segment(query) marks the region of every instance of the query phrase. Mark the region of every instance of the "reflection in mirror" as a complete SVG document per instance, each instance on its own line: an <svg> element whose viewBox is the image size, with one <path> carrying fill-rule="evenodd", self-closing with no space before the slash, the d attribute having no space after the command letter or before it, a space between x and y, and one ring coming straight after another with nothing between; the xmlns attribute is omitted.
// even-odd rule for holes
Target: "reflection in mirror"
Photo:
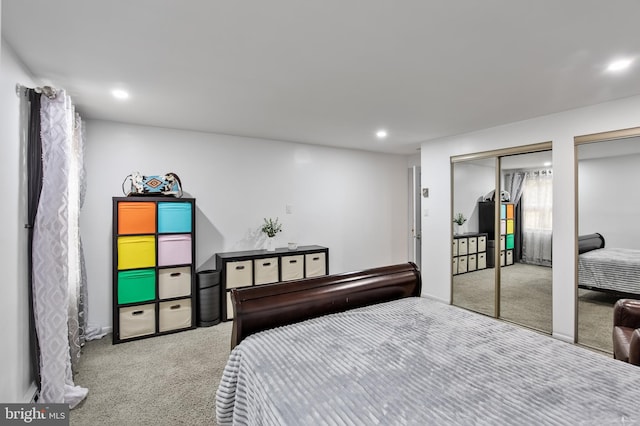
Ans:
<svg viewBox="0 0 640 426"><path fill-rule="evenodd" d="M495 270L492 266L493 259L487 256L488 240L488 234L479 232L479 203L495 186L496 160L492 158L483 158L457 162L452 164L453 192L453 220L460 217L459 224L453 222L453 257L452 304L491 316L495 316Z"/></svg>
<svg viewBox="0 0 640 426"><path fill-rule="evenodd" d="M640 228L637 224L640 216L640 192L636 189L640 178L640 137L610 140L577 145L576 149L578 162L578 305L578 343L612 354L613 305L617 299L625 297L640 299Z"/></svg>
<svg viewBox="0 0 640 426"><path fill-rule="evenodd" d="M550 334L552 330L552 280L551 257L552 227L552 192L553 176L551 166L552 151L542 151L501 157L501 185L503 201L501 207L500 228L500 318Z"/></svg>

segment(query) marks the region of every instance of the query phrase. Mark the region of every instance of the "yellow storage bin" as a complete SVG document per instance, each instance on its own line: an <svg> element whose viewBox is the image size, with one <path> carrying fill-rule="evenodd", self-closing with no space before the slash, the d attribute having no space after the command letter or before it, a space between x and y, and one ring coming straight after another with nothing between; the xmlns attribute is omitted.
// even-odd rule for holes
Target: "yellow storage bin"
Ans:
<svg viewBox="0 0 640 426"><path fill-rule="evenodd" d="M155 236L126 236L117 238L118 254L118 270L154 267L156 262L155 243Z"/></svg>

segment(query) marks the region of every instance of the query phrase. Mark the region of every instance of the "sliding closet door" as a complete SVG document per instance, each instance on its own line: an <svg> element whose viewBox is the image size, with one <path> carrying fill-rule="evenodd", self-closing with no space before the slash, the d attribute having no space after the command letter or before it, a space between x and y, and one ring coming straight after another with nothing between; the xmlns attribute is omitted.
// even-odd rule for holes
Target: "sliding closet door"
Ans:
<svg viewBox="0 0 640 426"><path fill-rule="evenodd" d="M637 225L637 219L640 215L640 193L635 189L640 178L640 128L576 138L577 180L578 236L600 233L604 241L604 248L580 254L580 243L577 255L578 278L577 299L577 343L612 354L613 305L619 298L640 298L640 285L630 272L622 272L621 267L628 268L628 259L638 259L640 251L640 229Z"/></svg>
<svg viewBox="0 0 640 426"><path fill-rule="evenodd" d="M493 266L493 258L489 258L488 247L490 235L485 231L481 233L480 212L483 198L495 188L496 180L496 159L492 157L471 159L452 163L452 287L452 303L456 305L473 311L495 317L496 303L496 270Z"/></svg>
<svg viewBox="0 0 640 426"><path fill-rule="evenodd" d="M499 317L512 322L547 333L552 333L552 264L551 260L552 226L552 199L553 175L551 165L551 151L502 156L500 160L501 193L499 245L500 249L500 301Z"/></svg>
<svg viewBox="0 0 640 426"><path fill-rule="evenodd" d="M552 195L551 143L542 143L515 148L451 157L452 203L452 303L464 308L549 333L552 329L551 267Z"/></svg>

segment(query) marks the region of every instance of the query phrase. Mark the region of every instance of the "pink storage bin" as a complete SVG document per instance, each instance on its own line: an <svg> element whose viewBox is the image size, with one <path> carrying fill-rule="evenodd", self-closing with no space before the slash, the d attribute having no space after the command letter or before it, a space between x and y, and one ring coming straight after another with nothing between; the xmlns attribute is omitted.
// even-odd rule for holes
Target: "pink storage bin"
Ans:
<svg viewBox="0 0 640 426"><path fill-rule="evenodd" d="M190 264L192 261L192 246L191 235L187 234L172 234L170 235L162 235L158 236L158 265L161 266L175 265Z"/></svg>

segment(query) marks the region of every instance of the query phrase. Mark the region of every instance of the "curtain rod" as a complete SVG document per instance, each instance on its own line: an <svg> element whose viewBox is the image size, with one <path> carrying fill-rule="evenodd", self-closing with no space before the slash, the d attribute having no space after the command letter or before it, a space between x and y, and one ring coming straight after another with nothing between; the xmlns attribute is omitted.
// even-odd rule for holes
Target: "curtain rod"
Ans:
<svg viewBox="0 0 640 426"><path fill-rule="evenodd" d="M55 98L57 94L57 90L50 86L43 86L41 87L36 87L32 89L37 93L41 93L51 99ZM17 82L16 87L16 92L17 96L21 96L24 89L29 89L28 87L24 86Z"/></svg>

